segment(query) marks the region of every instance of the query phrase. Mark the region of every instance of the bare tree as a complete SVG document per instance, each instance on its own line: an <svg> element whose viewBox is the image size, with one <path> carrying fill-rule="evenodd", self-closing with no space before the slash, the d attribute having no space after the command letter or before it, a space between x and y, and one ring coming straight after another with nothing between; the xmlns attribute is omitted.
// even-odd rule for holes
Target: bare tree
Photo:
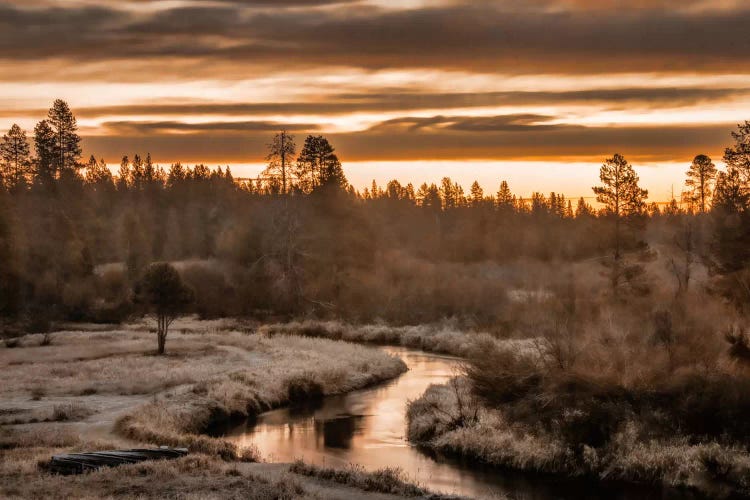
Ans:
<svg viewBox="0 0 750 500"><path fill-rule="evenodd" d="M287 168L290 158L296 153L296 148L294 136L283 130L274 136L272 142L268 144L268 148L269 152L265 159L270 163L264 172L267 175L281 176L281 193L285 195L287 192Z"/></svg>
<svg viewBox="0 0 750 500"><path fill-rule="evenodd" d="M687 292L689 287L691 276L692 266L695 261L695 233L692 219L688 216L681 221L674 236L673 241L674 245L677 250L677 255L673 255L669 257L668 265L677 282L676 295L681 295Z"/></svg>

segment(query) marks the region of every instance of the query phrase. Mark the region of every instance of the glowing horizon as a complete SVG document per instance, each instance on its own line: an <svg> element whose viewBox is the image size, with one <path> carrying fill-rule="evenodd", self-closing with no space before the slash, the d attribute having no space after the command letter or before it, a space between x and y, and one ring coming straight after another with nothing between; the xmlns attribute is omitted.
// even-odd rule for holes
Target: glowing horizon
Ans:
<svg viewBox="0 0 750 500"><path fill-rule="evenodd" d="M467 188L476 178L489 193L505 178L521 193L557 191L576 196L589 194L602 161L616 152L624 155L637 169L652 199L662 201L681 189L685 171L695 154L709 154L718 165L734 127L750 117L750 72L745 66L750 41L734 28L750 24L750 7L739 1L687 0L678 6L664 0L645 0L624 6L616 0L497 0L478 4L464 0L279 0L163 1L115 0L104 6L89 0L11 0L0 7L7 25L3 38L6 49L0 59L0 131L17 122L30 133L56 97L67 101L78 118L86 158L92 154L115 165L123 155L151 153L157 163L228 165L252 175L265 155L265 146L277 129L289 129L301 144L307 134L325 134L336 148L351 182L361 190L374 179L383 184L390 179L415 183L438 181L446 174ZM40 29L51 36L35 36Z"/></svg>

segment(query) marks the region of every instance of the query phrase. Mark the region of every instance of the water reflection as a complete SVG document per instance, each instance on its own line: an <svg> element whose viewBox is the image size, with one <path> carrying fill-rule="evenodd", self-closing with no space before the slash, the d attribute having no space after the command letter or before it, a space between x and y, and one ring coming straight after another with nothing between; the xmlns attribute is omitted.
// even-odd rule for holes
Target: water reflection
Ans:
<svg viewBox="0 0 750 500"><path fill-rule="evenodd" d="M257 420L230 430L226 436L240 446L254 444L268 461L289 462L299 458L314 464L339 467L354 463L359 464L370 470L396 466L402 468L410 479L437 491L473 496L489 496L500 493L521 499L582 498L611 498L630 499L683 497L679 492L619 485L601 485L594 482L565 481L538 475L490 470L438 456L429 456L409 444L405 437L405 410L407 402L420 396L430 384L443 383L457 372L459 359L396 348L384 348L390 352L401 356L409 367L409 371L394 381L377 387L339 396L328 397L321 401L300 407L270 411L259 416Z"/></svg>

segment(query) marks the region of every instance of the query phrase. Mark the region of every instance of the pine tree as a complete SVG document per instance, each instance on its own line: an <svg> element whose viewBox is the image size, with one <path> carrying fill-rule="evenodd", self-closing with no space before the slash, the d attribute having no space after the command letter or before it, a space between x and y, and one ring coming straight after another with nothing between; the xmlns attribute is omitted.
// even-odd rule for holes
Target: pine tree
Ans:
<svg viewBox="0 0 750 500"><path fill-rule="evenodd" d="M673 196L662 212L664 215L674 217L680 214L681 210L677 201Z"/></svg>
<svg viewBox="0 0 750 500"><path fill-rule="evenodd" d="M17 124L13 124L8 133L3 136L2 143L0 143L0 157L3 177L8 182L10 187L15 187L25 184L28 178L30 171L30 150L25 131L20 128Z"/></svg>
<svg viewBox="0 0 750 500"><path fill-rule="evenodd" d="M484 194L483 190L476 179L471 186L470 191L470 195L471 205L476 207L482 204L484 198Z"/></svg>
<svg viewBox="0 0 750 500"><path fill-rule="evenodd" d="M53 165L58 175L68 172L74 172L81 166L79 162L81 157L80 137L77 133L77 122L67 103L63 100L57 99L49 111L47 120L51 128L54 132L55 140Z"/></svg>
<svg viewBox="0 0 750 500"><path fill-rule="evenodd" d="M504 211L510 211L514 210L515 204L515 200L510 190L507 182L503 180L500 185L499 189L496 196L496 204L499 210Z"/></svg>
<svg viewBox="0 0 750 500"><path fill-rule="evenodd" d="M727 170L737 170L741 179L744 184L750 183L750 121L745 121L744 124L740 124L737 131L732 132L732 136L735 142L733 146L726 148L723 159L727 166Z"/></svg>
<svg viewBox="0 0 750 500"><path fill-rule="evenodd" d="M694 159L689 169L686 173L688 178L685 184L693 189L690 193L690 201L697 203L700 213L705 213L711 195L711 191L717 174L717 169L711 158L705 155L697 155Z"/></svg>
<svg viewBox="0 0 750 500"><path fill-rule="evenodd" d="M734 214L740 214L746 212L750 204L750 194L746 189L739 170L733 167L725 172L718 172L712 207L715 210L720 210L725 213Z"/></svg>
<svg viewBox="0 0 750 500"><path fill-rule="evenodd" d="M143 161L139 154L135 154L132 161L131 168L131 186L134 190L139 191L142 189L144 180L144 168Z"/></svg>
<svg viewBox="0 0 750 500"><path fill-rule="evenodd" d="M147 154L145 162L143 168L143 179L147 186L153 184L157 177L156 170L149 151Z"/></svg>
<svg viewBox="0 0 750 500"><path fill-rule="evenodd" d="M615 233L614 252L615 260L619 260L621 253L621 224L623 219L641 213L645 206L645 200L648 195L648 191L638 187L639 178L631 166L622 155L616 154L611 158L607 159L600 169L600 178L602 186L592 187L598 202L603 204L607 212L614 217Z"/></svg>
<svg viewBox="0 0 750 500"><path fill-rule="evenodd" d="M123 192L128 190L132 185L133 182L129 159L127 155L122 157L118 173L117 186L118 190Z"/></svg>
<svg viewBox="0 0 750 500"><path fill-rule="evenodd" d="M183 182L184 182L187 177L187 173L184 167L181 163L178 162L171 165L169 171L167 175L167 188L173 188Z"/></svg>
<svg viewBox="0 0 750 500"><path fill-rule="evenodd" d="M564 217L569 219L574 218L574 214L571 200L568 200L567 203L565 211Z"/></svg>
<svg viewBox="0 0 750 500"><path fill-rule="evenodd" d="M412 183L408 183L405 189L405 198L413 203L415 202L415 194L414 187Z"/></svg>
<svg viewBox="0 0 750 500"><path fill-rule="evenodd" d="M334 149L326 138L322 136L314 136L310 135L306 139L303 147L297 159L296 173L303 191L310 192L320 186L334 186L344 189L348 184L339 160Z"/></svg>
<svg viewBox="0 0 750 500"><path fill-rule="evenodd" d="M56 138L54 130L50 126L48 120L42 120L35 126L34 133L34 145L36 157L34 161L34 178L37 183L48 184L54 180L56 172L55 163L56 154L55 151Z"/></svg>
<svg viewBox="0 0 750 500"><path fill-rule="evenodd" d="M370 193L373 200L380 198L383 196L383 191L377 184L376 180L374 178L371 184L371 189Z"/></svg>
<svg viewBox="0 0 750 500"><path fill-rule="evenodd" d="M108 190L114 186L114 182L112 174L103 159L97 161L95 157L91 155L86 167L85 182L91 185L98 190Z"/></svg>
<svg viewBox="0 0 750 500"><path fill-rule="evenodd" d="M403 199L404 195L404 189L401 185L397 180L392 180L387 183L386 188L386 197L393 200L398 200Z"/></svg>
<svg viewBox="0 0 750 500"><path fill-rule="evenodd" d="M420 187L416 194L416 198L421 207L437 211L441 211L442 205L441 195L438 186L433 183L427 186L427 183L423 183Z"/></svg>
<svg viewBox="0 0 750 500"><path fill-rule="evenodd" d="M727 274L744 269L750 264L750 198L739 170L734 167L725 172L720 172L717 177L712 206L712 215L714 236L712 246L714 264L721 273Z"/></svg>
<svg viewBox="0 0 750 500"><path fill-rule="evenodd" d="M447 210L458 207L457 198L458 200L458 194L456 189L456 185L449 177L445 177L441 179L441 184L439 189L439 193L442 199L442 204L444 209Z"/></svg>
<svg viewBox="0 0 750 500"><path fill-rule="evenodd" d="M587 203L583 197L580 197L578 201L575 213L576 218L582 217L593 216L594 215L594 211L590 204Z"/></svg>

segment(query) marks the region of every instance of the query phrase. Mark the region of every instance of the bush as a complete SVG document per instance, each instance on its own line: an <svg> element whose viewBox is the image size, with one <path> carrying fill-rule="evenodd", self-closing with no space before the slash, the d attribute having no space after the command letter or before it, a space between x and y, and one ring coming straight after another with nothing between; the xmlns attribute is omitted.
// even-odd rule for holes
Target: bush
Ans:
<svg viewBox="0 0 750 500"><path fill-rule="evenodd" d="M4 340L4 344L6 348L14 348L19 347L20 343L20 339L18 338L7 338L5 339Z"/></svg>
<svg viewBox="0 0 750 500"><path fill-rule="evenodd" d="M55 421L74 421L81 420L93 414L94 412L86 406L79 403L70 403L68 404L54 405L50 420Z"/></svg>
<svg viewBox="0 0 750 500"><path fill-rule="evenodd" d="M319 383L311 379L309 375L300 375L290 379L287 383L287 392L290 403L295 404L316 401L322 399L324 395L323 388Z"/></svg>
<svg viewBox="0 0 750 500"><path fill-rule="evenodd" d="M542 375L538 366L539 362L528 355L521 355L507 348L502 347L488 339L479 340L472 350L466 365L466 375L471 382L476 395L492 405L498 405L519 400L531 392L537 390L542 382Z"/></svg>

